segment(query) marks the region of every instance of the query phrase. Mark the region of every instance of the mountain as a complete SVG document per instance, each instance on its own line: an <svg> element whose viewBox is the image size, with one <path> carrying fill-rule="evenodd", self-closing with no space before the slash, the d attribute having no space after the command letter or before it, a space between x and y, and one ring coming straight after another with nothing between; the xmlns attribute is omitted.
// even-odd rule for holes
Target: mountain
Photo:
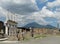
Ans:
<svg viewBox="0 0 60 44"><path fill-rule="evenodd" d="M24 26L26 28L32 27L33 28L56 28L56 27L49 25L41 25L35 22L31 22L33 23L30 23Z"/></svg>
<svg viewBox="0 0 60 44"><path fill-rule="evenodd" d="M29 27L36 28L43 28L43 25L39 25L39 24L35 22L31 22L33 23L30 23L24 26L24 27L29 28Z"/></svg>
<svg viewBox="0 0 60 44"><path fill-rule="evenodd" d="M57 28L51 25L46 25L45 28L48 28L50 29Z"/></svg>

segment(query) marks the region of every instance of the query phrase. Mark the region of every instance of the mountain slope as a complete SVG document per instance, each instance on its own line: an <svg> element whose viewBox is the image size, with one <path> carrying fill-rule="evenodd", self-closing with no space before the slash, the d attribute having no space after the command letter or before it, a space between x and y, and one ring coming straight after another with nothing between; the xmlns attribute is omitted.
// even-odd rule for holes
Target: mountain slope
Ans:
<svg viewBox="0 0 60 44"><path fill-rule="evenodd" d="M33 23L30 23L24 26L26 28L32 27L33 28L56 28L56 27L49 25L41 25L35 22L31 22Z"/></svg>
<svg viewBox="0 0 60 44"><path fill-rule="evenodd" d="M51 25L46 25L45 28L51 28L49 29L57 28Z"/></svg>
<svg viewBox="0 0 60 44"><path fill-rule="evenodd" d="M24 26L24 27L29 28L29 27L36 28L43 28L43 25L39 25L39 24L35 22L31 22L33 23L30 23Z"/></svg>

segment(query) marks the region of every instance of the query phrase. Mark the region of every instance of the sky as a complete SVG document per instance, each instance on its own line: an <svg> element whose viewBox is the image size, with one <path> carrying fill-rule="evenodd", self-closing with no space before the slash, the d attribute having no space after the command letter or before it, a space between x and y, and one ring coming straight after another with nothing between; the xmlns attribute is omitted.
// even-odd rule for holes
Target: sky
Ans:
<svg viewBox="0 0 60 44"><path fill-rule="evenodd" d="M15 17L15 21L19 22L18 23L18 26L23 26L27 24L32 22L36 22L41 25L46 25L51 24L49 25L57 26L57 23L60 23L60 0L0 0L0 21L2 21L6 22L8 19L13 20L14 20L14 16Z"/></svg>

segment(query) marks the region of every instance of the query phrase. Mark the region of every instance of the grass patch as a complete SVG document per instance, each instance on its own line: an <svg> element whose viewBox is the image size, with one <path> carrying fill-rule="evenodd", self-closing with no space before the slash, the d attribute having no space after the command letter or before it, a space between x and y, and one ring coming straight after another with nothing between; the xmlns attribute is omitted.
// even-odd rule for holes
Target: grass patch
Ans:
<svg viewBox="0 0 60 44"><path fill-rule="evenodd" d="M36 35L34 38L34 39L39 38L43 38L47 36L45 35Z"/></svg>

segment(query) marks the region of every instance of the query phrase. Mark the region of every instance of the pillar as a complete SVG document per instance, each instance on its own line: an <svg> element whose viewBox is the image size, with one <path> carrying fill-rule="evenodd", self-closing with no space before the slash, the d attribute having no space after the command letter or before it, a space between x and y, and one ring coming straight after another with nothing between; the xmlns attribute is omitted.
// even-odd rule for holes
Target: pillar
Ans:
<svg viewBox="0 0 60 44"><path fill-rule="evenodd" d="M8 35L8 26L6 26L5 29L5 34Z"/></svg>

